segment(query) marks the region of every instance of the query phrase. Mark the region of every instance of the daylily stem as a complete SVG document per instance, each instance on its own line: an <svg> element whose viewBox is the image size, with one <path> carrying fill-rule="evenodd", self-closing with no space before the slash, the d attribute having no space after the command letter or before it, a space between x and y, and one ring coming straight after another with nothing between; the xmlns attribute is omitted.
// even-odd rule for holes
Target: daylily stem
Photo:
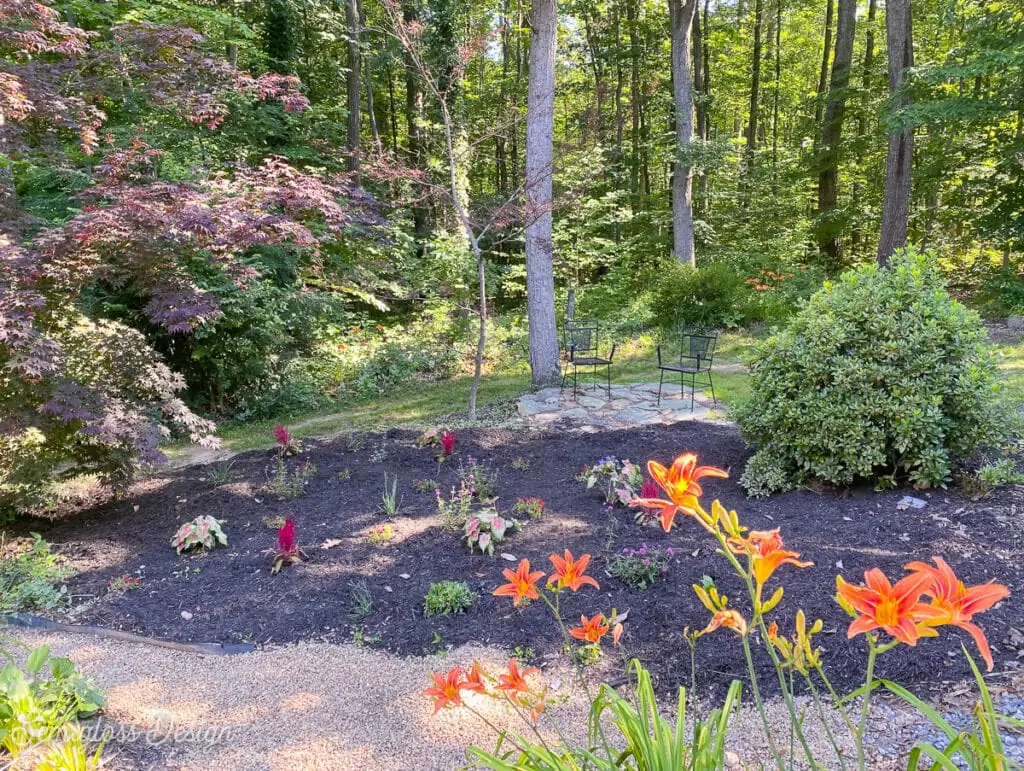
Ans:
<svg viewBox="0 0 1024 771"><path fill-rule="evenodd" d="M875 659L878 653L874 638L869 632L866 636L869 651L866 668L865 691L862 701L859 725L855 738L857 750L858 764L859 771L865 771L864 737L870 706L870 698L873 688Z"/></svg>
<svg viewBox="0 0 1024 771"><path fill-rule="evenodd" d="M756 673L748 638L745 635L741 638L748 667L748 673L751 683L751 687L768 744L779 771L785 771L784 764L772 738L772 734L758 686Z"/></svg>
<svg viewBox="0 0 1024 771"><path fill-rule="evenodd" d="M846 764L842 752L839 747L828 721L828 717L826 713L819 693L809 673L804 675L809 687L814 702L817 708L827 738L836 755L842 771L846 771Z"/></svg>

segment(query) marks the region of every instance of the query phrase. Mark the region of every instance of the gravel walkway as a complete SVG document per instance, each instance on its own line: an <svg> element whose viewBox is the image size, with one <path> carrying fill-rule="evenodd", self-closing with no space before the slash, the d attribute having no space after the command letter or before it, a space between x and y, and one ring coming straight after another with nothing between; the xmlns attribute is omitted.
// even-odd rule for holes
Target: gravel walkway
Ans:
<svg viewBox="0 0 1024 771"><path fill-rule="evenodd" d="M27 646L50 644L54 655L67 655L106 692L109 706L101 719L86 722L87 732L98 737L107 728L116 734L106 753L110 770L279 771L378 769L421 771L458 769L465 764L464 747L475 743L490 750L494 745L494 732L466 710L448 710L433 716L431 701L421 695L431 672L478 659L488 672L504 669L507 654L492 647L464 646L444 656L404 658L354 645L304 644L271 648L239 656L213 657L80 635L19 631L15 637ZM877 732L870 743L879 749L870 766L877 771L905 768L898 760L925 733L911 716L879 700L872 719ZM585 739L587 703L566 684L575 683L571 671L546 666L543 678L553 690L541 730L556 744L555 724L579 742ZM729 769L754 769L771 764L759 718L749 702L732 721ZM801 702L798 709L807 711L805 730L812 746L823 761L834 757L811 704ZM780 702L767 709L776 744L785 749L789 742L788 720ZM516 717L491 700L481 699L478 706L496 726L519 728ZM852 746L835 713L828 718L843 750L852 754Z"/></svg>

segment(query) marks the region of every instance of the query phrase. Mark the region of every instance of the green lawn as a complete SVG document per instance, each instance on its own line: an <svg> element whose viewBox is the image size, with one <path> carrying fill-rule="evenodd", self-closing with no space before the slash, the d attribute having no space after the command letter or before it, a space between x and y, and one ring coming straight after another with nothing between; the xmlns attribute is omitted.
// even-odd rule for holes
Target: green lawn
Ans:
<svg viewBox="0 0 1024 771"><path fill-rule="evenodd" d="M393 393L386 394L372 400L349 402L332 411L295 416L285 421L296 438L331 436L348 431L381 429L398 426L425 427L441 420L464 416L472 377L465 376L441 382L410 383ZM658 377L653 341L646 336L620 344L613 370L613 382L622 383L656 381ZM512 401L530 388L529 374L500 372L486 375L481 382L478 397L478 409L492 419L503 404L510 413ZM226 448L238 452L271 446L273 442L271 430L276 421L223 424L218 434ZM767 333L759 331L726 332L720 337L715 358L716 364L745 364L755 342ZM716 394L720 401L727 404L745 396L748 392L746 372L722 372L714 374ZM182 445L168 448L168 454L173 457L184 452Z"/></svg>

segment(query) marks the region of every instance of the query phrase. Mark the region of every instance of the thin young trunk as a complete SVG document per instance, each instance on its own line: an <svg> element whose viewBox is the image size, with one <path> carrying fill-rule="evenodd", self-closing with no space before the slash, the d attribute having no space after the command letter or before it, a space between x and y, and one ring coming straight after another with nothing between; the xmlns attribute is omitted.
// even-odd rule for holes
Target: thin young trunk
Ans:
<svg viewBox="0 0 1024 771"><path fill-rule="evenodd" d="M410 165L417 170L425 170L424 118L423 114L424 108L423 95L420 78L415 62L409 51L404 51L406 74L406 104L407 140ZM412 207L415 234L418 239L423 239L429 234L430 222L427 209L419 204ZM419 22L419 0L407 0L402 4L403 24L414 25Z"/></svg>
<svg viewBox="0 0 1024 771"><path fill-rule="evenodd" d="M360 168L360 149L359 142L360 120L360 77L359 22L360 14L358 4L360 0L346 0L346 21L348 40L347 106L348 110L347 135L348 169L358 175Z"/></svg>
<svg viewBox="0 0 1024 771"><path fill-rule="evenodd" d="M495 172L497 189L501 194L506 194L509 188L508 166L506 145L507 139L505 132L508 124L508 101L507 88L510 59L510 22L508 12L508 4L507 0L502 8L501 25L501 57L502 63L497 114L497 126L495 132ZM512 121L512 130L515 131L515 125Z"/></svg>
<svg viewBox="0 0 1024 771"><path fill-rule="evenodd" d="M758 116L762 48L763 0L755 0L754 12L755 16L754 23L753 51L747 137L746 152L746 166L748 171L752 169L757 145L758 133Z"/></svg>
<svg viewBox="0 0 1024 771"><path fill-rule="evenodd" d="M624 85L624 77L620 47L620 19L617 5L613 10L613 23L616 51L615 55L616 77L615 99L616 121L616 158L620 163L623 156L624 116L622 97Z"/></svg>
<svg viewBox="0 0 1024 771"><path fill-rule="evenodd" d="M636 4L636 0L629 0L627 6L627 29L629 40L631 65L630 78L631 140L630 187L634 200L634 208L636 208L639 190L640 166L640 83L639 60L639 40L637 28L638 20Z"/></svg>
<svg viewBox="0 0 1024 771"><path fill-rule="evenodd" d="M525 201L526 226L525 235L529 352L533 385L540 386L557 382L561 376L556 327L553 267L552 210L553 141L555 98L555 69L557 26L556 0L533 0L530 19L531 32L526 130Z"/></svg>
<svg viewBox="0 0 1024 771"><path fill-rule="evenodd" d="M389 107L389 124L391 136L391 147L392 151L397 152L398 148L398 139L397 118L395 102L394 81L394 76L393 69L390 65L388 68L388 85Z"/></svg>
<svg viewBox="0 0 1024 771"><path fill-rule="evenodd" d="M867 134L867 110L866 106L870 92L872 70L874 65L875 25L877 14L877 0L870 0L867 18L867 27L865 37L865 50L863 62L862 81L862 88L864 92L864 100L865 106L861 109L858 121L858 134L861 138Z"/></svg>
<svg viewBox="0 0 1024 771"><path fill-rule="evenodd" d="M516 72L512 96L512 102L511 106L512 116L510 156L511 166L511 186L516 188L519 178L519 141L518 122L519 114L518 110L524 66L522 24L523 20L521 0L516 0L516 41L515 45L516 61Z"/></svg>
<svg viewBox="0 0 1024 771"><path fill-rule="evenodd" d="M775 68L772 113L772 190L773 196L778 195L778 143L779 109L781 86L781 33L783 17L783 0L776 0L775 38L774 43L774 64Z"/></svg>
<svg viewBox="0 0 1024 771"><path fill-rule="evenodd" d="M828 85L829 66L832 49L832 31L834 11L834 0L827 0L823 52L815 103L815 121L814 125L815 137L815 149L817 149L823 117L824 102L823 98Z"/></svg>
<svg viewBox="0 0 1024 771"><path fill-rule="evenodd" d="M673 246L675 260L695 266L693 219L692 208L692 167L688 156L693 138L693 79L691 69L691 34L698 0L669 0L671 48L671 57L676 143L672 182Z"/></svg>
<svg viewBox="0 0 1024 771"><path fill-rule="evenodd" d="M818 185L819 247L831 260L833 265L839 265L841 256L840 236L834 223L829 222L829 216L838 204L840 146L854 45L857 0L838 0L838 14L836 34L836 47L832 67L830 86L823 127Z"/></svg>
<svg viewBox="0 0 1024 771"><path fill-rule="evenodd" d="M908 224L913 150L913 128L902 130L894 129L889 135L880 241L877 256L879 264L885 265L893 252L906 244ZM888 0L886 7L886 33L888 56L889 89L891 95L899 97L893 101L897 110L909 104L909 97L901 90L907 69L913 66L912 21L910 0Z"/></svg>
<svg viewBox="0 0 1024 771"><path fill-rule="evenodd" d="M365 59L365 85L367 101L367 111L370 123L371 131L371 135L376 149L378 153L382 153L382 144L377 121L374 99L374 83L372 70L371 57L367 56ZM360 29L365 28L365 16L360 6Z"/></svg>
<svg viewBox="0 0 1024 771"><path fill-rule="evenodd" d="M695 11L693 17L692 33L691 34L693 91L694 95L694 107L696 118L696 124L695 128L697 137L702 140L706 139L705 128L707 107L702 98L704 90L703 77L703 33L700 14Z"/></svg>

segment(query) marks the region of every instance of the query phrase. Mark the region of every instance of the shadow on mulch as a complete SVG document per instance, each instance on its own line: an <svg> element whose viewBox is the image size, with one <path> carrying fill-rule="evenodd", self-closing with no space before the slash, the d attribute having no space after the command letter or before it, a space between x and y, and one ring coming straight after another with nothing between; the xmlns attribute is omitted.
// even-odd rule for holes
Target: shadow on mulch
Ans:
<svg viewBox="0 0 1024 771"><path fill-rule="evenodd" d="M249 452L234 459L229 484L215 486L209 467L192 467L139 481L128 498L104 505L52 526L30 523L70 558L78 573L68 584L75 601L89 603L76 621L180 641L285 643L303 640L361 641L403 654L417 655L472 641L533 651L540 660L561 650L561 637L542 603L515 611L508 599L490 595L511 563L498 556L471 555L457 534L439 529L434 494L413 492L414 479L435 479L444 495L457 482L458 464L473 455L497 469L498 508L507 512L518 497L539 496L548 511L498 548L543 570L550 567L546 555L564 550L594 555L590 570L602 587L565 596L562 608L570 621L601 611L629 611L624 651L643 660L663 692L690 683L690 654L680 630L704 627L709 617L690 588L707 575L744 609L742 587L699 526L683 517L671 533L635 524L631 510L606 511L598 493L574 480L581 467L609 454L642 462L652 457L668 464L680 451L697 451L701 462L731 470L730 480L705 479L705 504L717 497L752 529L781 528L786 544L816 564L805 571L783 566L772 583L785 585L786 597L774 614L786 633L798 608L825 622L820 641L837 688L848 691L861 682L865 649L863 638L846 639L847 618L833 600L835 574L859 582L865 569L877 566L896 579L907 561L942 555L969 584L996 578L1016 592L1021 583L1021 537L1013 490L1002 490L977 503L943 491L931 492L924 510L895 510L905 490L879 494L864 488L841 494L800 491L761 501L747 499L736 481L749 454L733 426L687 423L588 435L487 429L458 431L456 454L439 468L432 449L417 448L413 432L399 431L312 444L289 467L309 461L318 469L302 498L281 502L264 488L275 463L272 451ZM901 647L883 657L878 672L920 690L970 676L959 647L968 638L949 627L938 640L923 640L915 650ZM679 550L670 573L647 591L635 591L605 573L609 558L621 550L647 542ZM717 691L746 672L741 646L730 631L718 631L697 643L697 687ZM199 556L176 556L169 542L179 524L203 513L225 520L230 545ZM1015 628L1020 622L1016 596L979 619L993 645L999 671L1016 665ZM424 618L423 600L430 583L444 579L465 580L479 597L467 615ZM276 533L263 520L293 515L309 561L271 577L266 550L275 545ZM365 538L371 527L387 521L379 510L385 474L398 475L402 507L394 521L395 541L372 547ZM373 613L363 620L352 620L352 582L365 578L373 597ZM143 587L125 594L107 593L111 577L139 572ZM778 688L766 657L759 661L760 684L769 693ZM529 470L513 470L513 459L527 459ZM341 541L329 550L319 546L328 538Z"/></svg>

